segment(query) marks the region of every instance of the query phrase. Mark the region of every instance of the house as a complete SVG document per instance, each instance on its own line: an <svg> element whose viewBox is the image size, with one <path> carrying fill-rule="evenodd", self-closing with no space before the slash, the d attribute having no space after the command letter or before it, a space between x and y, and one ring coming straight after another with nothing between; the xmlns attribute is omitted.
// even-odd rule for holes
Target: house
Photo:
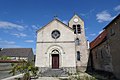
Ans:
<svg viewBox="0 0 120 80"><path fill-rule="evenodd" d="M5 56L9 57L9 60L14 61L18 61L19 59L23 59L27 61L30 61L34 60L34 55L32 49L33 48L1 48L0 55L1 56Z"/></svg>
<svg viewBox="0 0 120 80"><path fill-rule="evenodd" d="M0 51L0 80L8 77L9 77L13 76L9 74L9 73L11 69L12 68L11 63L16 63L21 62L20 59L32 62L34 59L34 55L32 49L33 48L1 48Z"/></svg>
<svg viewBox="0 0 120 80"><path fill-rule="evenodd" d="M120 59L120 14L114 19L105 27L103 32L94 40L90 43L91 50L90 53L92 57L91 63L93 68L96 70L100 70L107 71L113 73L119 80L120 78L120 61L119 63Z"/></svg>
<svg viewBox="0 0 120 80"><path fill-rule="evenodd" d="M91 48L90 53L92 56L92 63L91 63L93 68L96 70L106 71L110 72L114 71L112 69L112 60L110 52L110 48L107 42L106 43L107 37L107 33L105 29L101 34L99 34L97 38L90 43L90 50Z"/></svg>
<svg viewBox="0 0 120 80"><path fill-rule="evenodd" d="M56 18L55 18L47 24L41 28L42 29L37 30L37 35L36 52L36 59L35 64L38 68L39 67L40 72L42 72L46 71L50 69L60 69L70 73L76 73L76 71L82 71L82 72L86 71L88 59L89 52L86 38L85 33L84 22L79 16L75 14L70 20L68 23L68 24L63 23L63 22Z"/></svg>

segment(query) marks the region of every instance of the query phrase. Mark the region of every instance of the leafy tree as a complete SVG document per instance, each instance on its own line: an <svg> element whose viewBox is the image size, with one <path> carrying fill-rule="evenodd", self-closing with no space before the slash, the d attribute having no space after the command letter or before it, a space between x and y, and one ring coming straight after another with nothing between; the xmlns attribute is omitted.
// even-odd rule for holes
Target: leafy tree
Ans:
<svg viewBox="0 0 120 80"><path fill-rule="evenodd" d="M20 62L18 63L11 64L13 68L12 69L9 73L13 75L15 75L17 73L23 73L24 74L23 79L26 80L30 80L30 77L33 76L33 77L37 76L38 71L38 67L35 67L33 63L32 62L28 62L24 60L20 60Z"/></svg>
<svg viewBox="0 0 120 80"><path fill-rule="evenodd" d="M0 60L8 60L11 59L7 56L2 56L1 55Z"/></svg>

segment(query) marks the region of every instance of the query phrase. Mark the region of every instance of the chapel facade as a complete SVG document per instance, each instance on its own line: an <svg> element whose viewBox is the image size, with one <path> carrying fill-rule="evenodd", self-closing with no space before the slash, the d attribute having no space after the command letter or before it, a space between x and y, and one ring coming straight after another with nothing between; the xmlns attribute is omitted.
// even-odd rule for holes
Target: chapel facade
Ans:
<svg viewBox="0 0 120 80"><path fill-rule="evenodd" d="M56 18L54 19L46 25L42 27L42 28L37 31L37 35L36 50L36 60L35 64L38 68L39 67L40 72L43 72L50 69L61 69L67 72L72 73L76 73L76 71L82 71L82 72L86 71L88 60L89 53L87 41L85 35L84 21L77 15L75 14L70 20L68 23L68 24L63 23L63 22Z"/></svg>

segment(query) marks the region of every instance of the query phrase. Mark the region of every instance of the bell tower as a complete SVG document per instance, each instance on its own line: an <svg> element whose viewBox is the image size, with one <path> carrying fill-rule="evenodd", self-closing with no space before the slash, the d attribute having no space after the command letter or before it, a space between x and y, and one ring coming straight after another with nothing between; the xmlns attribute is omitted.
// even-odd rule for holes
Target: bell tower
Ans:
<svg viewBox="0 0 120 80"><path fill-rule="evenodd" d="M81 34L82 33L83 35L84 31L84 22L76 13L71 19L69 22L69 27L71 27L74 31L75 34Z"/></svg>
<svg viewBox="0 0 120 80"><path fill-rule="evenodd" d="M76 13L71 19L69 22L69 27L73 29L74 31L75 37L74 35L75 45L75 49L76 53L75 51L76 59L76 63L77 69L78 71L82 71L82 72L86 71L88 59L88 54L89 56L88 52L89 53L87 45L87 41L85 35L84 22Z"/></svg>

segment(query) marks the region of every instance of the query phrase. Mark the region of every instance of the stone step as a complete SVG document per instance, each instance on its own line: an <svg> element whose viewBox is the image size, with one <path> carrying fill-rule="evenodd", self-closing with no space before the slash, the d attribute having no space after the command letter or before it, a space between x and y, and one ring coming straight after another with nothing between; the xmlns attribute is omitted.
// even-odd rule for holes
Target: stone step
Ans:
<svg viewBox="0 0 120 80"><path fill-rule="evenodd" d="M64 77L68 76L68 73L60 69L50 69L40 74L42 77Z"/></svg>

